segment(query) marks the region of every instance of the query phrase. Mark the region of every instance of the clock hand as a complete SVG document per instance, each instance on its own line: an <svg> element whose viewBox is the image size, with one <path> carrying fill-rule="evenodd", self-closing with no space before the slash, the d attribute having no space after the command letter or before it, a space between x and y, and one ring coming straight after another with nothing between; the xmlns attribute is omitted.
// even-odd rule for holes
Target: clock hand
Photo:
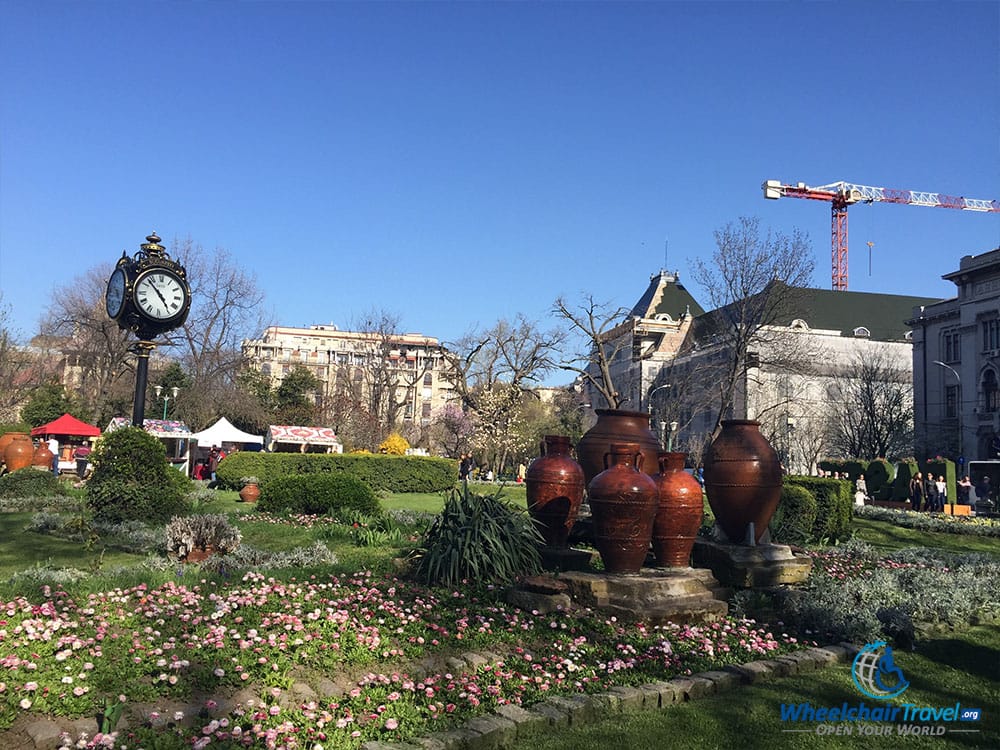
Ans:
<svg viewBox="0 0 1000 750"><path fill-rule="evenodd" d="M163 303L165 309L169 308L167 301L162 293L158 287L151 280L150 285L154 290Z"/></svg>

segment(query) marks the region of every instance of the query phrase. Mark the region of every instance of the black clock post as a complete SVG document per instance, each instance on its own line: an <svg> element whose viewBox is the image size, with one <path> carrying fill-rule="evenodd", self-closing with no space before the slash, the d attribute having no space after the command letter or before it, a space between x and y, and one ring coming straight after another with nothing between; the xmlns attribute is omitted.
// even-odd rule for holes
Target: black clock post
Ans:
<svg viewBox="0 0 1000 750"><path fill-rule="evenodd" d="M133 426L143 427L149 358L156 346L151 339L182 326L190 311L191 293L185 268L179 262L170 259L157 234L148 235L137 253L129 257L124 251L109 279L106 292L106 309L109 316L117 322L120 328L133 332L138 339L131 351L137 355L137 368L132 420Z"/></svg>

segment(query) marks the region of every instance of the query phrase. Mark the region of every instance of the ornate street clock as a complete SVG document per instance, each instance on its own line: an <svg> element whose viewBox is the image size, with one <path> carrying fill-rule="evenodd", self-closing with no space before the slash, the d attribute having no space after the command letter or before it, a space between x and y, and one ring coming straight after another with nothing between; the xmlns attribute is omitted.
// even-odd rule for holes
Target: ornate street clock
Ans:
<svg viewBox="0 0 1000 750"><path fill-rule="evenodd" d="M183 325L190 309L191 293L184 267L169 257L160 243L160 238L154 233L146 238L147 242L140 246L140 251L130 258L124 252L108 282L105 301L108 315L118 322L119 327L134 332L143 342Z"/></svg>
<svg viewBox="0 0 1000 750"><path fill-rule="evenodd" d="M133 256L123 253L108 281L105 298L106 310L109 316L117 322L120 328L133 332L139 338L133 350L137 355L136 385L133 412L133 425L142 427L143 423L149 356L155 345L151 339L184 325L190 309L191 293L185 268L179 263L169 258L157 235L152 233Z"/></svg>

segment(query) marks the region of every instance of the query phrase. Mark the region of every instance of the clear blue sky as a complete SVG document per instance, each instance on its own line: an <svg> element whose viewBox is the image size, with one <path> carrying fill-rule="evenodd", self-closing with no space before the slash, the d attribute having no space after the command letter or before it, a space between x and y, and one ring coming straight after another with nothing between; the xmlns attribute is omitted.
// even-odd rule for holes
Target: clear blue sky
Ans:
<svg viewBox="0 0 1000 750"><path fill-rule="evenodd" d="M447 339L518 312L546 321L554 298L587 291L604 300L631 306L665 260L688 279L691 258L711 254L714 229L742 215L755 215L774 229L808 231L816 257L815 286L830 286L830 213L828 204L794 199L764 201L759 184L767 178L817 185L837 181L1000 199L1000 2L662 3L1 2L0 9L0 288L21 333L31 335L54 287L137 246L152 229L169 242L188 237L206 247L226 247L257 277L276 322L289 325L348 322L372 307L398 312L404 329ZM959 257L1000 247L1000 216L878 203L850 209L851 290L947 297L955 291L940 276L958 268ZM867 241L876 243L870 277Z"/></svg>

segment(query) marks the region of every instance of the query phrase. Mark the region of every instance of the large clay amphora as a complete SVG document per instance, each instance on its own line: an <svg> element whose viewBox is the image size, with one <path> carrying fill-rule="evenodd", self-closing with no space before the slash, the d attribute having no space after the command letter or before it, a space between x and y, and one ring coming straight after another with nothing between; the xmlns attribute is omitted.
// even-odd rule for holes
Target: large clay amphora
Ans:
<svg viewBox="0 0 1000 750"><path fill-rule="evenodd" d="M34 450L32 457L31 465L38 468L51 471L53 463L53 454L49 449L45 441L43 439Z"/></svg>
<svg viewBox="0 0 1000 750"><path fill-rule="evenodd" d="M16 436L25 434L26 433L11 432L0 435L0 463L4 463L4 453L8 445L13 441Z"/></svg>
<svg viewBox="0 0 1000 750"><path fill-rule="evenodd" d="M652 475L657 472L657 455L660 446L656 436L650 426L650 415L645 412L611 409L596 409L597 421L593 427L585 433L576 446L577 458L584 472L587 485L605 468L604 457L609 450L611 443L637 443L643 458L642 470Z"/></svg>
<svg viewBox="0 0 1000 750"><path fill-rule="evenodd" d="M639 573L651 542L653 526L658 504L656 484L650 476L640 471L644 458L637 443L613 443L605 457L606 469L595 477L588 486L588 494L592 515L594 541L608 573Z"/></svg>
<svg viewBox="0 0 1000 750"><path fill-rule="evenodd" d="M34 447L28 434L24 433L15 433L13 438L4 451L4 460L8 472L13 472L31 465Z"/></svg>
<svg viewBox="0 0 1000 750"><path fill-rule="evenodd" d="M566 548L568 534L576 520L585 489L583 469L570 455L570 440L568 436L546 435L544 439L544 454L531 463L527 470L525 478L528 511L539 524L541 533L547 545L562 548Z"/></svg>
<svg viewBox="0 0 1000 750"><path fill-rule="evenodd" d="M754 523L754 541L758 543L766 530L780 500L782 481L781 465L776 452L759 430L759 422L752 420L727 420L722 422L722 430L708 449L704 461L704 474L706 494L719 526L731 542L739 544L745 540L749 523Z"/></svg>
<svg viewBox="0 0 1000 750"><path fill-rule="evenodd" d="M660 452L658 457L660 472L652 477L658 489L658 509L655 517L652 539L652 548L658 567L689 567L691 552L703 517L702 486L691 474L683 469L687 453L680 452Z"/></svg>

